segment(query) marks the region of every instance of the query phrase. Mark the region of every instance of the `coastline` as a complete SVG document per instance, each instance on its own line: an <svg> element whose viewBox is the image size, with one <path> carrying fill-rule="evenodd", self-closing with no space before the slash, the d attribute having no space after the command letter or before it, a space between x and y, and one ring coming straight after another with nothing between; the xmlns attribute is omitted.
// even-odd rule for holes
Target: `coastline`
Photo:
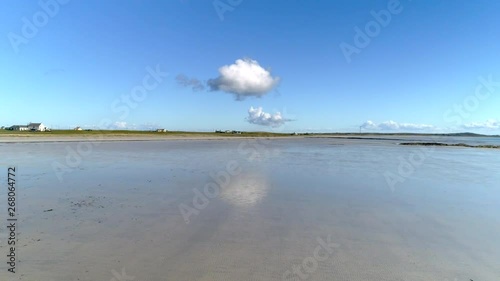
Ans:
<svg viewBox="0 0 500 281"><path fill-rule="evenodd" d="M157 141L180 140L230 140L253 139L271 139L269 138L278 139L291 138L292 136L288 137L284 136L234 136L230 137L226 136L185 136L181 135L159 136L106 136L108 135L100 136L94 136L91 135L87 136L48 136L38 137L40 136L10 137L0 136L0 143L31 143L54 142L109 142L132 141ZM302 136L293 136L293 138L305 138Z"/></svg>
<svg viewBox="0 0 500 281"><path fill-rule="evenodd" d="M444 146L458 146L453 143L446 143L449 138L469 138L472 140L479 140L489 138L500 138L499 136L477 135L447 134L449 135L437 134L404 134L350 133L313 133L297 134L281 133L259 132L245 132L241 134L232 134L205 132L170 132L164 133L133 131L97 131L87 132L59 131L54 132L42 133L18 132L0 132L0 144L4 143L47 143L70 142L110 142L133 141L157 141L180 140L232 140L255 139L303 139L307 138L322 139L331 139L355 141L395 141L402 145L428 145L432 143L441 144ZM466 144L462 146L473 147L477 147L475 146ZM481 148L484 146L476 146Z"/></svg>

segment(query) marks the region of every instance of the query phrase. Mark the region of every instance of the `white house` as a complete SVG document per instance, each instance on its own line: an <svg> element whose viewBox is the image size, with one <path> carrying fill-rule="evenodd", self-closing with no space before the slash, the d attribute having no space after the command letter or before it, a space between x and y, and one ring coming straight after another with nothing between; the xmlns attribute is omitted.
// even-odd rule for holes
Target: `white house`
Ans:
<svg viewBox="0 0 500 281"><path fill-rule="evenodd" d="M28 126L27 126L29 130L36 131L46 131L47 127L41 123L29 123Z"/></svg>
<svg viewBox="0 0 500 281"><path fill-rule="evenodd" d="M19 131L27 131L29 130L28 126L24 125L12 125L12 126L8 128L8 130Z"/></svg>
<svg viewBox="0 0 500 281"><path fill-rule="evenodd" d="M81 131L84 130L80 127L78 126L73 129L77 131Z"/></svg>

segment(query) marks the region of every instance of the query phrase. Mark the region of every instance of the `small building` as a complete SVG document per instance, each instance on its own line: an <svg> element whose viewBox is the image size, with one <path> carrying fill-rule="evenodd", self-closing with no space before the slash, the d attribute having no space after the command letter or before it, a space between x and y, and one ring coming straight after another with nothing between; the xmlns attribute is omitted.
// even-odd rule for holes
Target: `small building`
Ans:
<svg viewBox="0 0 500 281"><path fill-rule="evenodd" d="M46 131L47 127L42 123L30 123L27 125L28 129L28 130L35 131Z"/></svg>
<svg viewBox="0 0 500 281"><path fill-rule="evenodd" d="M156 132L163 133L167 131L166 129L157 129Z"/></svg>
<svg viewBox="0 0 500 281"><path fill-rule="evenodd" d="M73 129L76 131L80 131L84 130L80 127L78 126Z"/></svg>
<svg viewBox="0 0 500 281"><path fill-rule="evenodd" d="M29 129L29 127L25 125L13 125L6 129L9 129L7 130L18 131L28 131Z"/></svg>

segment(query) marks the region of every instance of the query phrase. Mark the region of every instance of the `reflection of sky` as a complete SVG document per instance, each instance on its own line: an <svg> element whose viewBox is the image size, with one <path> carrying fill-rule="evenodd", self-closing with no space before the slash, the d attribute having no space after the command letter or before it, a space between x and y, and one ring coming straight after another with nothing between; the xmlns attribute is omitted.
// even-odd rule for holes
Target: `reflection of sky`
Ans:
<svg viewBox="0 0 500 281"><path fill-rule="evenodd" d="M253 206L263 199L267 194L267 192L269 185L266 178L262 175L255 173L245 173L240 175L232 177L229 185L221 190L221 198L233 205L240 207L249 207Z"/></svg>

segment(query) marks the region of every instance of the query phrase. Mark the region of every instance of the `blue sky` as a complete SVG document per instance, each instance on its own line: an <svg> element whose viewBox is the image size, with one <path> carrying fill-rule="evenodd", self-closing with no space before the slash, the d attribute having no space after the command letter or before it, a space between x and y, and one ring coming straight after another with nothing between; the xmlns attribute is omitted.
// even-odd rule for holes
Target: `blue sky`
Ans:
<svg viewBox="0 0 500 281"><path fill-rule="evenodd" d="M333 132L364 131L459 132L500 133L500 1L471 1L392 0L362 1L306 1L302 0L274 1L241 0L115 1L43 0L39 1L6 1L1 9L0 42L0 125L21 124L38 121L55 128L67 128L75 126L140 129L161 127L173 130L199 130L232 129L250 131L314 131Z"/></svg>

